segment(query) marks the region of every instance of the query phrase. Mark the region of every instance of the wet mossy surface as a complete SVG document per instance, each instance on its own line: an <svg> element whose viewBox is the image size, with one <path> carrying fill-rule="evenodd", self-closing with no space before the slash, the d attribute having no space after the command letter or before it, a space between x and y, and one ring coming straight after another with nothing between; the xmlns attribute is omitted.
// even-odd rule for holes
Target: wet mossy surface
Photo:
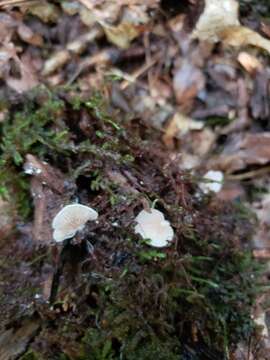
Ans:
<svg viewBox="0 0 270 360"><path fill-rule="evenodd" d="M242 245L248 243L254 225L252 216L237 204L223 203L211 196L205 196L199 192L196 178L179 170L179 164L172 160L159 141L160 134L156 134L138 120L123 121L117 112L102 101L102 96L96 94L83 99L75 94L71 95L62 90L53 94L43 90L25 100L27 105L16 105L5 122L1 126L1 173L2 193L8 198L12 192L16 192L16 203L22 217L31 219L31 200L29 190L29 180L23 172L24 157L28 153L36 155L64 173L69 182L73 182L71 201L78 201L97 209L100 215L98 223L89 223L82 232L80 245L67 241L62 248L59 266L60 275L50 303L32 300L30 307L41 320L41 329L29 345L21 360L44 359L116 360L155 359L159 360L182 359L227 359L238 342L248 342L255 330L251 312L257 293L261 291L257 278L260 268ZM134 217L147 203L162 211L173 226L175 233L174 241L169 247L156 250L134 234ZM39 248L40 261L34 261L38 251L28 238L27 244L29 252L24 261L37 277L52 261L46 246ZM17 295L16 304L33 298L33 285L29 279L30 296ZM12 248L12 257L20 260L24 249L23 244L19 254Z"/></svg>

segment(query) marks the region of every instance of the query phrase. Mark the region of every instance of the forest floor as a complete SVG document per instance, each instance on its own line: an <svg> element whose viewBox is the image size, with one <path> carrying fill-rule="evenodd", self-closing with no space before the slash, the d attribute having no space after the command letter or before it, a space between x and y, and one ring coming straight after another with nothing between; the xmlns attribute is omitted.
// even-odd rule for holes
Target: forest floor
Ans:
<svg viewBox="0 0 270 360"><path fill-rule="evenodd" d="M58 0L53 1L1 0L0 5L0 322L0 360L153 360L223 360L270 360L270 303L269 298L270 256L270 8L268 1L204 0L165 1L153 0ZM53 238L52 220L64 206L74 203L86 205L98 211L98 220L89 222L71 239L56 244ZM134 231L136 215L143 209L149 212L152 207L161 211L174 231L173 240L165 247L154 247Z"/></svg>

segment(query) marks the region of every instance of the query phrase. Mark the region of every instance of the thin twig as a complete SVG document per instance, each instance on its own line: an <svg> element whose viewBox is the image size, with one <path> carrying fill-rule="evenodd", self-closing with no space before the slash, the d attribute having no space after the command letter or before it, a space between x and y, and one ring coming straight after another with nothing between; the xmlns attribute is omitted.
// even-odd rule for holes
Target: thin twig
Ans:
<svg viewBox="0 0 270 360"><path fill-rule="evenodd" d="M36 0L3 0L1 1L0 2L0 8L4 8L12 6L18 6L27 5L31 5L36 2L39 2Z"/></svg>
<svg viewBox="0 0 270 360"><path fill-rule="evenodd" d="M160 59L161 55L161 53L160 52L153 56L151 62L145 64L130 75L135 83L136 79L142 75L150 68L154 65L155 65L158 60ZM124 90L128 87L130 83L128 80L124 80L121 84L120 87L123 91Z"/></svg>
<svg viewBox="0 0 270 360"><path fill-rule="evenodd" d="M236 174L228 175L225 177L229 180L244 180L267 174L269 171L270 173L270 166L267 166L265 167L247 172L239 174Z"/></svg>
<svg viewBox="0 0 270 360"><path fill-rule="evenodd" d="M93 8L93 2L90 0L78 0L80 3L84 5L87 9L92 10Z"/></svg>

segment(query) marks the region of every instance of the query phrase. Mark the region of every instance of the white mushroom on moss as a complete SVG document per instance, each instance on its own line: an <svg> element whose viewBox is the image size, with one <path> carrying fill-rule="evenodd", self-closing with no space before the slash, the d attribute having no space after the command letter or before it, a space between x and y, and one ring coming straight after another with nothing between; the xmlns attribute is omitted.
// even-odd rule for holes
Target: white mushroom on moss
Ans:
<svg viewBox="0 0 270 360"><path fill-rule="evenodd" d="M200 189L206 194L212 191L213 192L218 193L221 189L223 185L224 176L222 172L213 170L209 170L203 177L203 181L200 183L199 184Z"/></svg>
<svg viewBox="0 0 270 360"><path fill-rule="evenodd" d="M163 247L168 246L170 241L173 239L174 233L173 229L168 221L164 217L163 213L158 210L154 209L150 209L149 211L143 210L138 214L135 220L137 224L135 227L135 233L140 234L143 239L147 239L151 242L148 244L154 247Z"/></svg>
<svg viewBox="0 0 270 360"><path fill-rule="evenodd" d="M52 223L52 227L54 231L53 234L53 239L57 242L61 242L67 239L71 238L75 235L77 231L79 231L83 229L87 221L92 221L98 219L98 213L93 209L87 206L80 204L72 204L66 206L59 211L54 218Z"/></svg>

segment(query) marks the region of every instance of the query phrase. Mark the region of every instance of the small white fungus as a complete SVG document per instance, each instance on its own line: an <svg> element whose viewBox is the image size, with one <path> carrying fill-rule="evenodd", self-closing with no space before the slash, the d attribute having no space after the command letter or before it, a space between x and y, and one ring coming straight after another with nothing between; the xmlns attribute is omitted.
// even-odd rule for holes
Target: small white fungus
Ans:
<svg viewBox="0 0 270 360"><path fill-rule="evenodd" d="M71 238L75 235L77 231L79 231L83 229L87 221L97 220L98 214L94 209L87 206L79 204L72 204L66 206L58 212L54 218L52 223L52 227L54 230L53 235L53 239L57 242L61 242L66 239Z"/></svg>
<svg viewBox="0 0 270 360"><path fill-rule="evenodd" d="M149 239L150 241L149 245L156 247L163 247L168 246L170 241L173 239L174 233L173 229L168 221L164 217L163 213L155 209L150 209L150 211L143 210L139 213L135 219L137 223L135 227L135 232L141 235L145 239Z"/></svg>
<svg viewBox="0 0 270 360"><path fill-rule="evenodd" d="M210 170L203 176L204 181L199 184L200 189L206 194L212 191L213 192L218 193L221 189L223 185L223 181L224 177L222 172L218 171Z"/></svg>
<svg viewBox="0 0 270 360"><path fill-rule="evenodd" d="M31 164L29 163L28 165L28 163L24 165L24 170L25 174L32 175L37 175L41 173L43 171L40 168L36 167L35 167Z"/></svg>

